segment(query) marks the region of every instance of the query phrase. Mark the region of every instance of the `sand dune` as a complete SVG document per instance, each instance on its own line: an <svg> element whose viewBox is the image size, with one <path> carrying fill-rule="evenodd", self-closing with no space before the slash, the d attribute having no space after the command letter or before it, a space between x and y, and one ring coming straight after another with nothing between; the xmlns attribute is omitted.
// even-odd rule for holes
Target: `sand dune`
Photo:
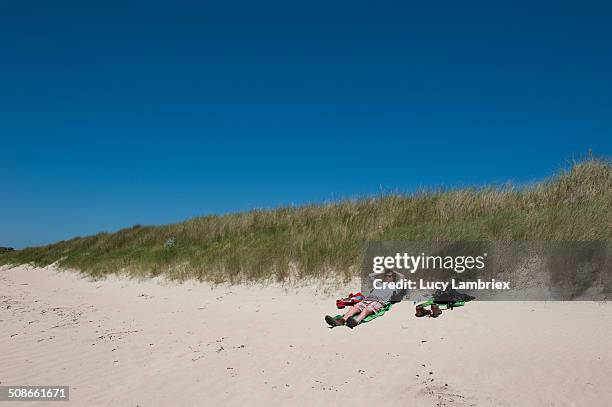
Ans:
<svg viewBox="0 0 612 407"><path fill-rule="evenodd" d="M309 287L289 291L279 287L210 286L199 283L174 284L157 281L135 281L114 277L95 283L74 273L22 267L0 270L0 385L70 385L70 405L156 406L235 405L348 405L365 403L434 406L612 406L612 355L609 348L612 335L612 304L587 302L561 303L494 303L478 302L444 313L439 319L415 318L411 302L401 303L383 317L355 329L326 327L322 315L334 312L334 294L322 294ZM8 406L46 405L33 402L1 403Z"/></svg>

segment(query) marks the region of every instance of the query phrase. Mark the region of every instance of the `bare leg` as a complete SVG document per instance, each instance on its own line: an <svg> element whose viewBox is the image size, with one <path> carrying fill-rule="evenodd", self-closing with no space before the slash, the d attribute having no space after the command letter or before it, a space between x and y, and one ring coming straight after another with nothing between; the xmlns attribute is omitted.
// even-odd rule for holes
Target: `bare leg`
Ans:
<svg viewBox="0 0 612 407"><path fill-rule="evenodd" d="M348 311L344 314L342 318L345 320L348 319L348 318L360 313L360 309L358 307L354 306L351 306Z"/></svg>
<svg viewBox="0 0 612 407"><path fill-rule="evenodd" d="M373 311L368 308L366 308L356 317L353 318L358 322L361 322L365 317L371 314L373 314Z"/></svg>

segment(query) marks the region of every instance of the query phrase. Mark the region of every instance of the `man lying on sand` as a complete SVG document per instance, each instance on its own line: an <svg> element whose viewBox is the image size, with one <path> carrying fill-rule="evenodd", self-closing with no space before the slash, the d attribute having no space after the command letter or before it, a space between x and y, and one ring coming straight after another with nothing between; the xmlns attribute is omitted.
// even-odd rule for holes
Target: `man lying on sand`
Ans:
<svg viewBox="0 0 612 407"><path fill-rule="evenodd" d="M401 301L407 290L395 290L387 288L381 289L376 289L373 287L369 294L365 296L364 300L349 308L347 312L342 317L333 317L326 314L325 320L331 327L341 326L346 324L348 327L353 328L359 324L366 317L377 312L390 303ZM368 276L372 282L378 278L382 278L383 282L394 282L404 278L404 274L388 269L381 273L373 273Z"/></svg>

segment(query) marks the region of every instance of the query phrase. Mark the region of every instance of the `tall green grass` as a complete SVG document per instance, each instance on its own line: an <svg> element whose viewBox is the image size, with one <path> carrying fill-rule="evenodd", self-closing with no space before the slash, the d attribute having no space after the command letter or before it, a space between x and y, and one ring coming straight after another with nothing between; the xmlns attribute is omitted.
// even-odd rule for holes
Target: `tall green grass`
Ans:
<svg viewBox="0 0 612 407"><path fill-rule="evenodd" d="M43 266L56 262L62 267L77 269L94 276L120 272L136 276L152 276L163 274L176 279L193 278L215 282L234 282L272 279L283 280L294 273L299 277L334 277L348 278L357 274L361 246L367 240L612 240L612 166L610 161L590 159L575 164L551 178L534 185L517 188L511 186L429 191L408 195L394 194L325 204L252 211L227 215L197 217L181 223L162 226L135 226L112 233L100 233L94 236L76 238L49 245L0 254L0 264L29 264ZM174 238L174 244L167 244L169 238Z"/></svg>

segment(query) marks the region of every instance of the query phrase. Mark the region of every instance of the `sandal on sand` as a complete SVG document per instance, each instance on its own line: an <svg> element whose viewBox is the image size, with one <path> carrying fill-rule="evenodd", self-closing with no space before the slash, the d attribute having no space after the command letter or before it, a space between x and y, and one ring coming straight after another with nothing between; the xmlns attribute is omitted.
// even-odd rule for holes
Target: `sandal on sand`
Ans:
<svg viewBox="0 0 612 407"><path fill-rule="evenodd" d="M349 317L346 321L346 325L350 328L352 329L353 328L359 324L359 322L352 317Z"/></svg>
<svg viewBox="0 0 612 407"><path fill-rule="evenodd" d="M327 315L325 317L325 321L332 327L341 326L345 324L345 320L342 318L335 318L331 316Z"/></svg>
<svg viewBox="0 0 612 407"><path fill-rule="evenodd" d="M427 316L431 314L431 311L426 309L422 306L416 306L416 310L415 315L417 317L423 317Z"/></svg>
<svg viewBox="0 0 612 407"><path fill-rule="evenodd" d="M435 318L442 314L442 312L439 306L435 304L432 304L431 309L431 317Z"/></svg>

